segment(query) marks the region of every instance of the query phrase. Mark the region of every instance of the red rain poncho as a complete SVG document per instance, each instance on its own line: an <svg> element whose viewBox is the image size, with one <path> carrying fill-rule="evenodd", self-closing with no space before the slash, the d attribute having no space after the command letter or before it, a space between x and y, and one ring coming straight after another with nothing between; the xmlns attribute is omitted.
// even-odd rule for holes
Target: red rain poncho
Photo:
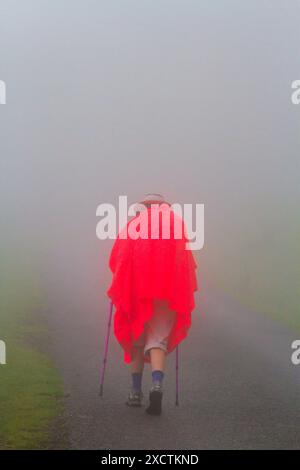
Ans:
<svg viewBox="0 0 300 470"><path fill-rule="evenodd" d="M167 299L169 308L176 312L176 318L168 340L167 353L171 352L186 336L191 323L191 313L195 306L194 293L197 289L197 282L195 270L197 266L190 249L185 249L188 244L184 224L181 218L173 212L169 205L163 203L163 206L153 206L131 219L118 236L112 250L109 263L113 276L111 285L107 292L116 308L114 319L114 331L116 338L124 350L124 363L131 363L133 343L144 330L144 325L151 317L153 310L153 299ZM141 238L143 235L136 239L129 236L130 229L140 227L141 216L147 223L148 238ZM162 230L162 214L167 212L169 216L169 223L170 238L166 240ZM174 228L182 227L182 234L180 239L174 237ZM150 362L149 356L144 356L144 362ZM151 237L151 233L156 233L156 238ZM153 216L155 210L158 217ZM127 239L121 238L127 235Z"/></svg>

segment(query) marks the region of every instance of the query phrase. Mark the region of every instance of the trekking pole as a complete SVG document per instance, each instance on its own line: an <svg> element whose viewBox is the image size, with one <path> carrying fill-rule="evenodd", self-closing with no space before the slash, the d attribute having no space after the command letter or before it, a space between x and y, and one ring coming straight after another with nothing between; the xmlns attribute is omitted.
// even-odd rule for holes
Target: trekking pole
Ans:
<svg viewBox="0 0 300 470"><path fill-rule="evenodd" d="M108 321L106 339L105 344L105 348L101 375L100 390L99 394L102 398L103 395L103 391L104 379L106 365L108 353L108 348L110 333L112 318L113 308L113 304L111 300L110 299L109 306L109 317Z"/></svg>
<svg viewBox="0 0 300 470"><path fill-rule="evenodd" d="M179 372L179 346L177 346L176 349L176 397L175 406L179 406L179 398L178 400L179 394L179 376L178 378Z"/></svg>

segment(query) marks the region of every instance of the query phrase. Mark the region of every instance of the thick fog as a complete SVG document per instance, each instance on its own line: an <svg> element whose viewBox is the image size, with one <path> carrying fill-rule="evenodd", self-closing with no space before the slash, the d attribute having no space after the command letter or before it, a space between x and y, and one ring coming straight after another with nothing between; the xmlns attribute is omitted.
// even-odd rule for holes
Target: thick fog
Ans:
<svg viewBox="0 0 300 470"><path fill-rule="evenodd" d="M60 305L79 305L84 314L101 311L109 281L108 256L113 240L101 241L96 238L96 207L103 202L117 204L119 195L127 195L129 204L141 199L145 193L159 192L170 202L205 204L205 246L195 256L199 265L199 285L202 290L209 284L238 296L257 310L273 311L280 316L297 310L299 277L299 195L300 106L291 103L292 82L300 78L300 3L295 0L210 1L172 0L84 1L2 0L0 4L0 79L6 81L6 104L0 106L1 134L1 252L7 264L39 278L48 302L59 299Z"/></svg>

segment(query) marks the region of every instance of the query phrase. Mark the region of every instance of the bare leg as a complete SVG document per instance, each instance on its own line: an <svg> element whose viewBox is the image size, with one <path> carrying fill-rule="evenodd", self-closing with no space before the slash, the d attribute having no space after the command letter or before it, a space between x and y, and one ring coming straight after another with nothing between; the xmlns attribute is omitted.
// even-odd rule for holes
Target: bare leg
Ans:
<svg viewBox="0 0 300 470"><path fill-rule="evenodd" d="M130 367L131 373L142 373L144 368L144 357L143 348L141 347L136 347L134 350L133 358L130 364Z"/></svg>
<svg viewBox="0 0 300 470"><path fill-rule="evenodd" d="M165 367L166 357L165 351L163 349L159 348L151 348L150 351L151 365L152 371L157 370L164 371Z"/></svg>

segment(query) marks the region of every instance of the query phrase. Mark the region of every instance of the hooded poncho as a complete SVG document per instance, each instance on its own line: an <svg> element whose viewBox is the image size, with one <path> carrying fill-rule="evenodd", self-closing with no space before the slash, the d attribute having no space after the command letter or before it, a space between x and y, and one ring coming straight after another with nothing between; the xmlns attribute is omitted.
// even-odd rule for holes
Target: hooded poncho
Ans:
<svg viewBox="0 0 300 470"><path fill-rule="evenodd" d="M124 351L124 363L130 363L132 359L133 341L137 340L144 329L144 324L153 316L153 299L166 299L170 309L176 311L176 316L174 324L168 339L167 354L171 352L186 336L191 324L191 313L195 306L194 293L197 289L197 282L195 270L197 266L188 245L184 222L167 204L152 206L134 217L119 234L114 244L109 261L109 265L113 275L112 282L107 292L116 308L114 316L114 334ZM144 362L150 362L149 356L144 356Z"/></svg>

